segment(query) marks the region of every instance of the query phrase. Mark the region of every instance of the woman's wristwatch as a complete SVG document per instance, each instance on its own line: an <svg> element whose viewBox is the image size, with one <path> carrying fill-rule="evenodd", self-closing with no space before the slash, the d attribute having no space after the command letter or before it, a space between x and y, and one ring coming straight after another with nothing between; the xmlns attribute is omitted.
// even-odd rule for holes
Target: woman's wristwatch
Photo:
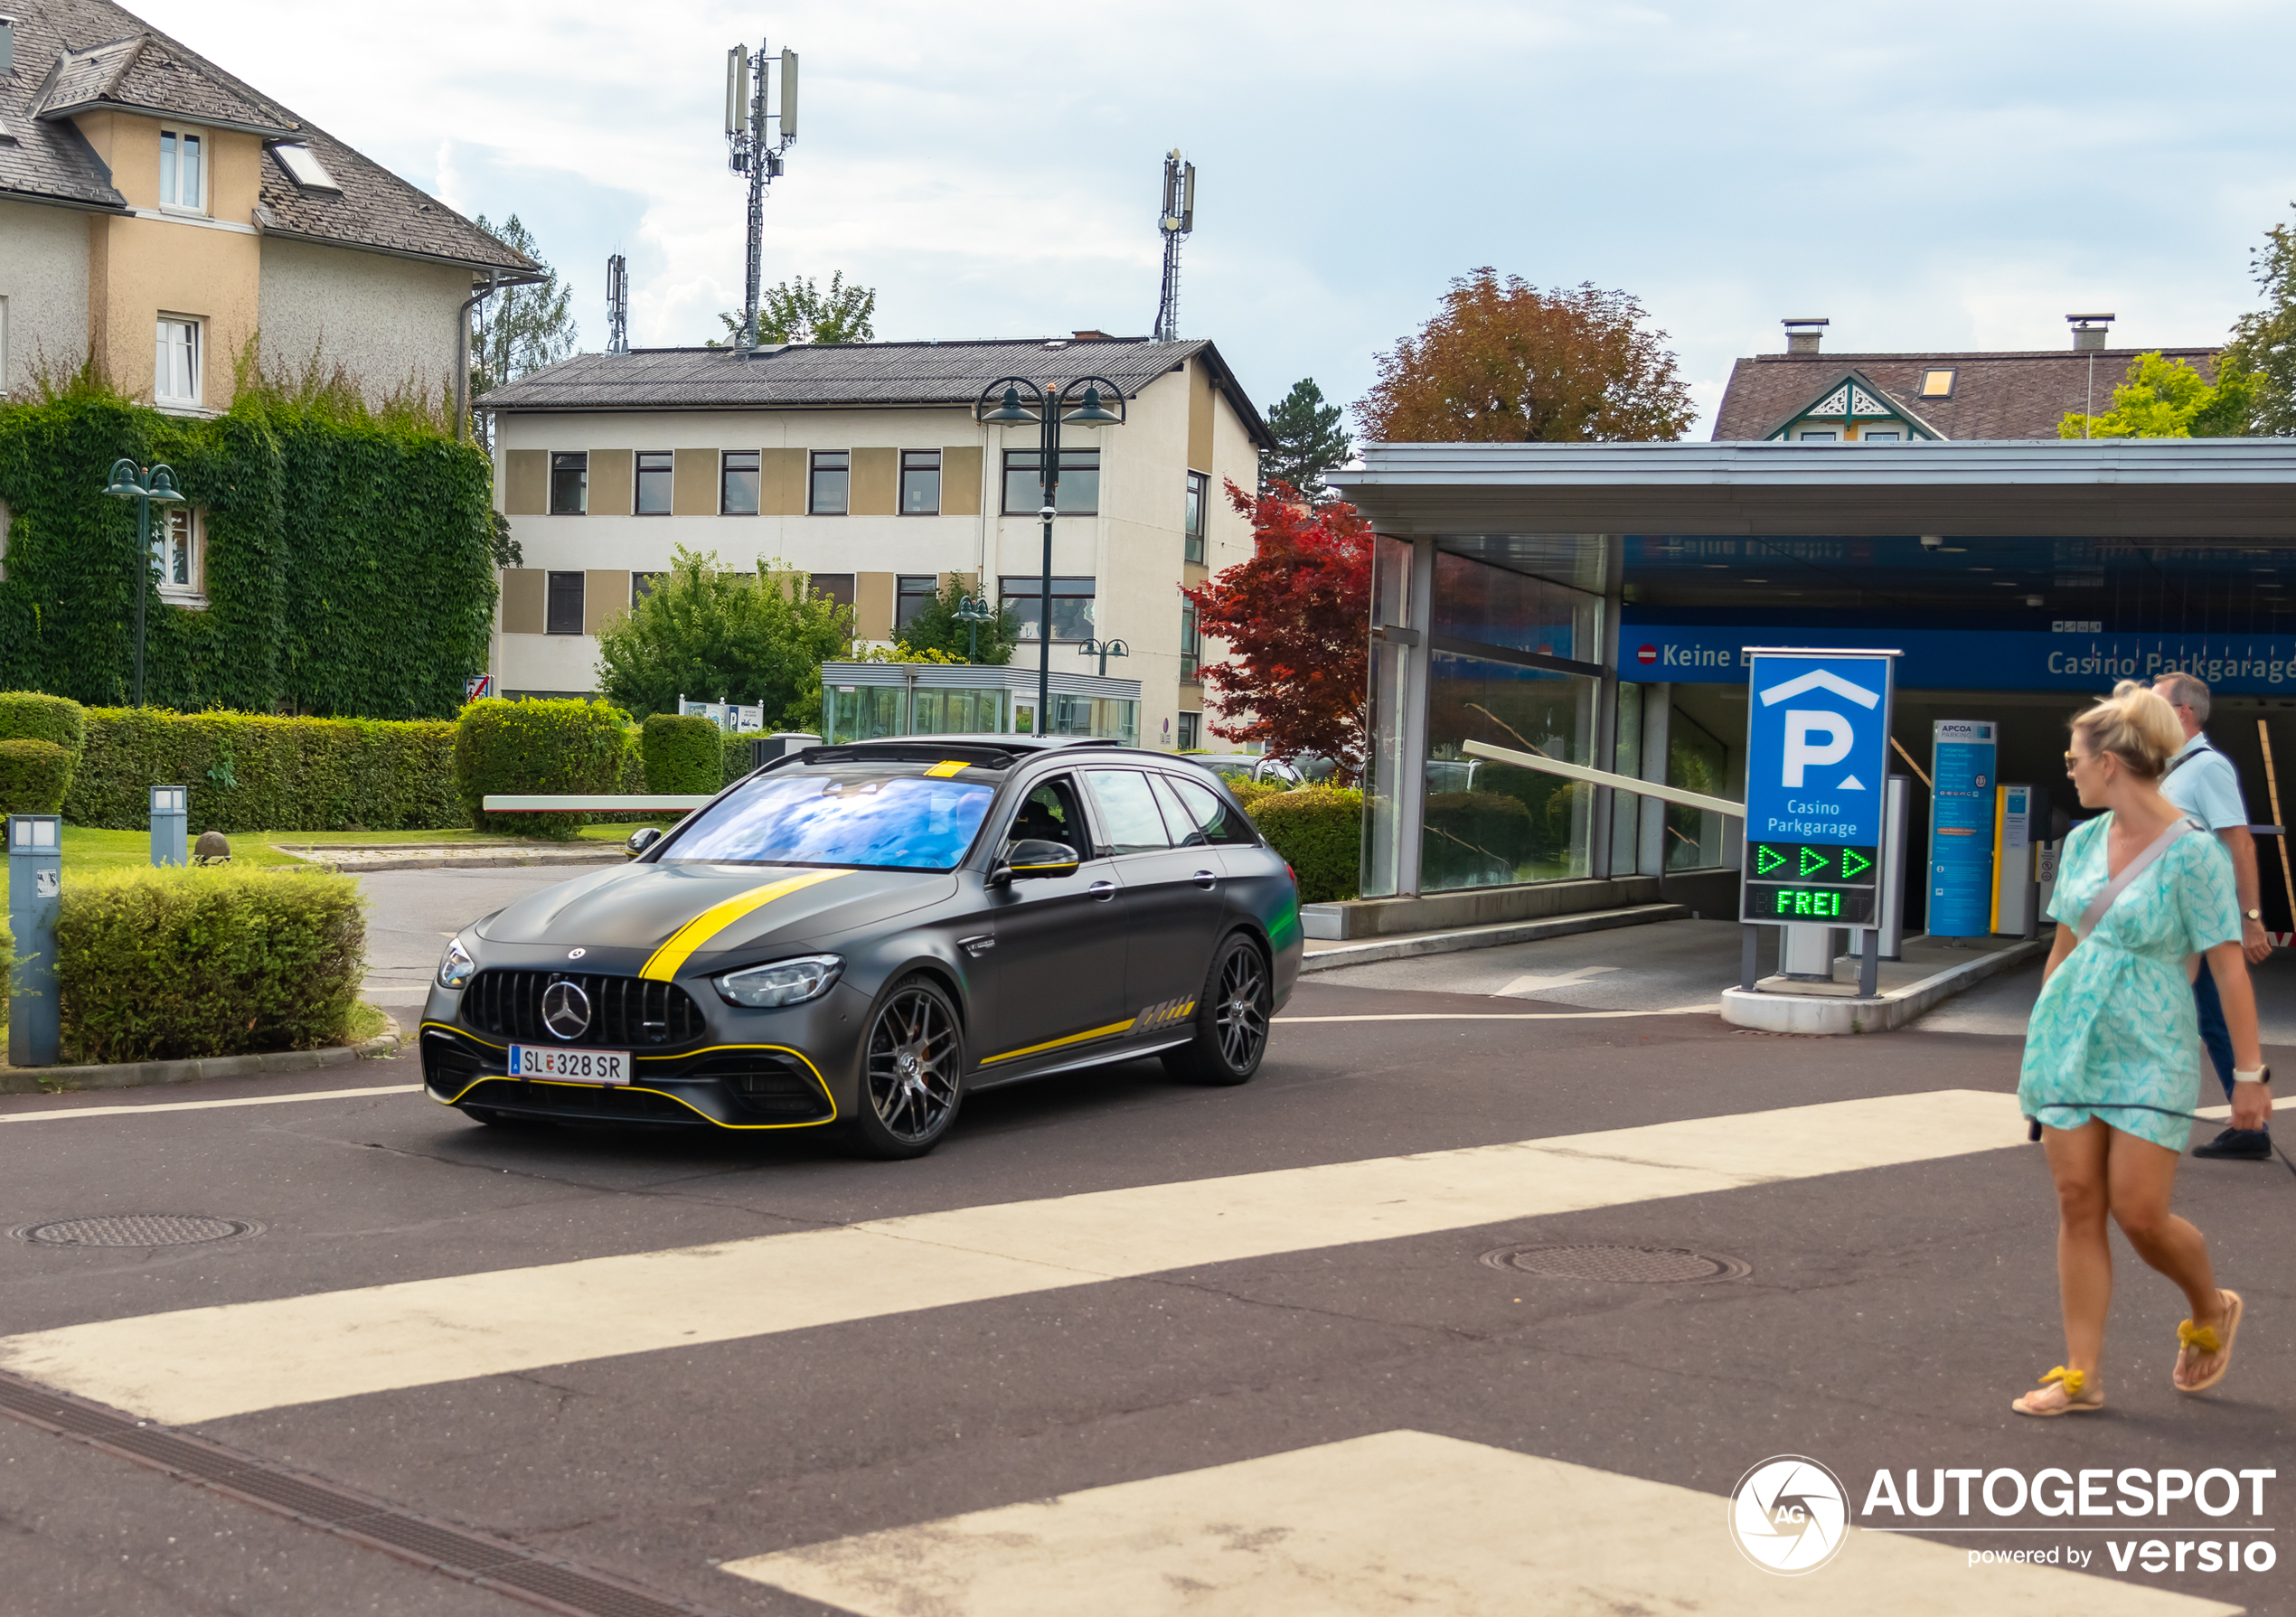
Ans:
<svg viewBox="0 0 2296 1617"><path fill-rule="evenodd" d="M2269 1084L2271 1080L2271 1070L2269 1066L2261 1066L2253 1069L2235 1068L2233 1076L2235 1084Z"/></svg>

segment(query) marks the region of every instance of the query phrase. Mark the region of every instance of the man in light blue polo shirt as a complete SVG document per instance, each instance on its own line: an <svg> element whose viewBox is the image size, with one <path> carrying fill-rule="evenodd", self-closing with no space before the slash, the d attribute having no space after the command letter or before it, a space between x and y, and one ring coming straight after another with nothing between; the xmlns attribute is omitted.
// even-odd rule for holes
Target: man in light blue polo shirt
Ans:
<svg viewBox="0 0 2296 1617"><path fill-rule="evenodd" d="M2188 740L2171 759L2159 786L2164 797L2220 839L2231 858L2243 918L2243 951L2252 965L2268 958L2272 946L2263 926L2256 851L2235 769L2228 758L2211 746L2203 731L2211 707L2208 685L2193 675L2178 672L2160 676L2154 686L2176 713ZM2233 1091L2235 1058L2215 979L2205 966L2195 978L2194 990L2202 1039L2229 1099ZM2272 1154L2268 1130L2226 1129L2194 1152L2199 1157L2269 1161Z"/></svg>

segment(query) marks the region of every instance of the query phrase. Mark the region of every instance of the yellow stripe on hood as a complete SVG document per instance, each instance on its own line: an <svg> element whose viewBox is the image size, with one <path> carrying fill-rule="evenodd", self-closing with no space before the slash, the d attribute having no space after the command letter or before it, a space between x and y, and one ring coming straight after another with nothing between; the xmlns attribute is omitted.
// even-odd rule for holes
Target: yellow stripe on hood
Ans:
<svg viewBox="0 0 2296 1617"><path fill-rule="evenodd" d="M679 928L647 959L639 974L643 979L670 982L679 968L717 934L755 910L789 893L851 872L833 870L812 872L770 883L710 907Z"/></svg>

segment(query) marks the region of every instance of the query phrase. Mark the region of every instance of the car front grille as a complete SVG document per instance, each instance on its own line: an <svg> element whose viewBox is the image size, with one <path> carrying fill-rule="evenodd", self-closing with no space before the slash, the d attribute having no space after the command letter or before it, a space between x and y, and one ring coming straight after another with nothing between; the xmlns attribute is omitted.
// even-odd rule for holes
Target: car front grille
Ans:
<svg viewBox="0 0 2296 1617"><path fill-rule="evenodd" d="M629 977L545 971L488 970L478 973L465 989L461 1008L462 1021L477 1031L522 1041L572 1043L613 1048L655 1048L685 1044L703 1036L707 1029L701 1011L686 992L675 984ZM561 980L579 986L591 1006L591 1025L574 1040L560 1040L543 1024L541 1004L545 988Z"/></svg>
<svg viewBox="0 0 2296 1617"><path fill-rule="evenodd" d="M737 1051L710 1056L680 1075L682 1078L719 1080L744 1111L784 1122L814 1120L827 1115L831 1108L822 1086L799 1062L770 1051Z"/></svg>
<svg viewBox="0 0 2296 1617"><path fill-rule="evenodd" d="M635 1088L562 1085L508 1078L492 1078L469 1092L466 1104L480 1109L494 1108L522 1114L575 1120L658 1123L707 1126L706 1117L664 1094Z"/></svg>
<svg viewBox="0 0 2296 1617"><path fill-rule="evenodd" d="M480 1058L457 1040L438 1032L428 1032L421 1039L420 1052L425 1078L432 1089L451 1097L479 1077L485 1069Z"/></svg>

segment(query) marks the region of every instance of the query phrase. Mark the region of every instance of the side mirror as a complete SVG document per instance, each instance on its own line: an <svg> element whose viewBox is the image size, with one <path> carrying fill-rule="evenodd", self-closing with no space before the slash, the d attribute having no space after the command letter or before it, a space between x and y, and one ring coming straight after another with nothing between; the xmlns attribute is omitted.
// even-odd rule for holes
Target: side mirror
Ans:
<svg viewBox="0 0 2296 1617"><path fill-rule="evenodd" d="M1080 867L1080 858L1077 851L1064 844L1045 840L1024 840L1013 844L1005 861L998 867L998 872L1010 880L1053 878L1074 874Z"/></svg>
<svg viewBox="0 0 2296 1617"><path fill-rule="evenodd" d="M626 844L629 853L634 858L643 853L661 839L663 833L659 827L645 826L629 835Z"/></svg>

